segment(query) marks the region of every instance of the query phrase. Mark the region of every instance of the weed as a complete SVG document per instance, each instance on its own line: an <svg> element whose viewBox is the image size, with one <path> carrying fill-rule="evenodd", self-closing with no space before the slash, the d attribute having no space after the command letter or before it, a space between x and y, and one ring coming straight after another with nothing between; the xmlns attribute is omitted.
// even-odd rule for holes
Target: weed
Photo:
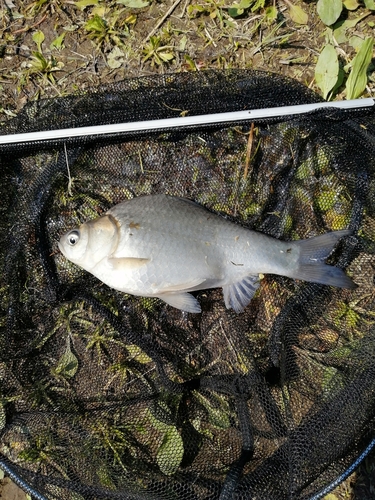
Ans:
<svg viewBox="0 0 375 500"><path fill-rule="evenodd" d="M29 69L26 76L30 76L36 74L40 76L43 80L48 79L51 83L55 84L54 72L59 71L64 67L64 63L58 60L52 55L46 57L40 52L34 51L31 58L31 62L29 65Z"/></svg>
<svg viewBox="0 0 375 500"><path fill-rule="evenodd" d="M88 37L93 40L98 49L104 49L108 47L123 47L126 39L129 35L129 26L135 23L136 19L135 15L131 14L123 16L125 9L114 10L104 9L96 10L92 17L85 22L84 28L88 34Z"/></svg>
<svg viewBox="0 0 375 500"><path fill-rule="evenodd" d="M143 50L143 56L142 62L151 61L151 66L157 65L161 65L164 63L168 63L174 59L175 55L173 51L174 47L171 45L163 45L162 38L157 36L150 37L150 42L146 44Z"/></svg>

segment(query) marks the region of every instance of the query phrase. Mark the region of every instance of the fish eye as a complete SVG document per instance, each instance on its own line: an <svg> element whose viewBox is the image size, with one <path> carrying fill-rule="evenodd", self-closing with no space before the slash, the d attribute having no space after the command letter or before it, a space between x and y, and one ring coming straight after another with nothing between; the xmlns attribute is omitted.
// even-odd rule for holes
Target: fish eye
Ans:
<svg viewBox="0 0 375 500"><path fill-rule="evenodd" d="M80 235L79 231L75 230L74 230L70 232L67 237L67 242L68 240L69 245L73 246L77 244L79 240L80 236Z"/></svg>

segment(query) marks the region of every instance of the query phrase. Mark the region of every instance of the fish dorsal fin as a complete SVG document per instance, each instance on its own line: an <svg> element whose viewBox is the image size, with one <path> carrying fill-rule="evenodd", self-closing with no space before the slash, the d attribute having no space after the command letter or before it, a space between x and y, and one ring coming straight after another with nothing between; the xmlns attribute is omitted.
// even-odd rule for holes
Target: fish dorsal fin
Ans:
<svg viewBox="0 0 375 500"><path fill-rule="evenodd" d="M158 295L158 299L159 298L168 304L180 310L192 313L201 313L201 308L199 303L195 297L188 293L184 292L179 293L175 293L171 292L172 293L162 293Z"/></svg>
<svg viewBox="0 0 375 500"><path fill-rule="evenodd" d="M118 258L114 257L108 258L108 262L112 269L117 271L129 269L136 269L144 265L150 261L150 259L141 258L125 257L120 257Z"/></svg>
<svg viewBox="0 0 375 500"><path fill-rule="evenodd" d="M225 304L228 309L232 308L238 313L243 311L243 310L249 303L253 297L260 284L260 280L258 275L254 276L248 276L244 278L240 281L235 283L223 286L223 292L224 296Z"/></svg>

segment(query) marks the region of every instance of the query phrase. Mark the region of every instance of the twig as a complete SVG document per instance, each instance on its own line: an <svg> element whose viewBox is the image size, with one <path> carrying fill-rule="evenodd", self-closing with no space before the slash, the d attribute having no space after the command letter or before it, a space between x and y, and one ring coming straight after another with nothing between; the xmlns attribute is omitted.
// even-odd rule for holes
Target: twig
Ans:
<svg viewBox="0 0 375 500"><path fill-rule="evenodd" d="M190 0L186 0L181 13L179 16L180 19L181 17L181 20L184 16L185 11Z"/></svg>
<svg viewBox="0 0 375 500"><path fill-rule="evenodd" d="M67 189L69 196L72 196L72 180L70 172L68 157L67 152L66 144L64 141L64 148L66 163L68 174L68 185Z"/></svg>
<svg viewBox="0 0 375 500"><path fill-rule="evenodd" d="M175 9L179 4L182 0L175 0L175 1L168 11L166 13L159 21L153 29L147 36L143 41L142 44L145 44L155 33Z"/></svg>
<svg viewBox="0 0 375 500"><path fill-rule="evenodd" d="M246 180L249 170L251 154L252 150L253 140L254 126L254 122L252 122L251 125L248 141L247 146L246 156L244 173L243 176L244 180Z"/></svg>
<svg viewBox="0 0 375 500"><path fill-rule="evenodd" d="M13 35L28 31L38 26L39 25L44 22L47 17L47 14L45 14L41 19L32 25L31 26L27 26L25 27L12 32Z"/></svg>

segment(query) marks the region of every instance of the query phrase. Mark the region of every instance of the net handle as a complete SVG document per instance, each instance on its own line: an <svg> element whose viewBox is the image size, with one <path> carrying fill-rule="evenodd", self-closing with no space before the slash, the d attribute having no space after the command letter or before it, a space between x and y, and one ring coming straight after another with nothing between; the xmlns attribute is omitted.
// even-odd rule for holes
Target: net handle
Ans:
<svg viewBox="0 0 375 500"><path fill-rule="evenodd" d="M371 107L375 105L375 100L371 98L315 103L250 110L190 116L182 116L171 118L124 123L81 127L33 132L16 134L0 135L0 144L23 143L61 139L68 139L76 137L89 136L99 136L127 132L133 132L159 130L198 125L204 125L254 120L264 118L280 117L285 116L298 115L318 110L331 108L348 109Z"/></svg>

